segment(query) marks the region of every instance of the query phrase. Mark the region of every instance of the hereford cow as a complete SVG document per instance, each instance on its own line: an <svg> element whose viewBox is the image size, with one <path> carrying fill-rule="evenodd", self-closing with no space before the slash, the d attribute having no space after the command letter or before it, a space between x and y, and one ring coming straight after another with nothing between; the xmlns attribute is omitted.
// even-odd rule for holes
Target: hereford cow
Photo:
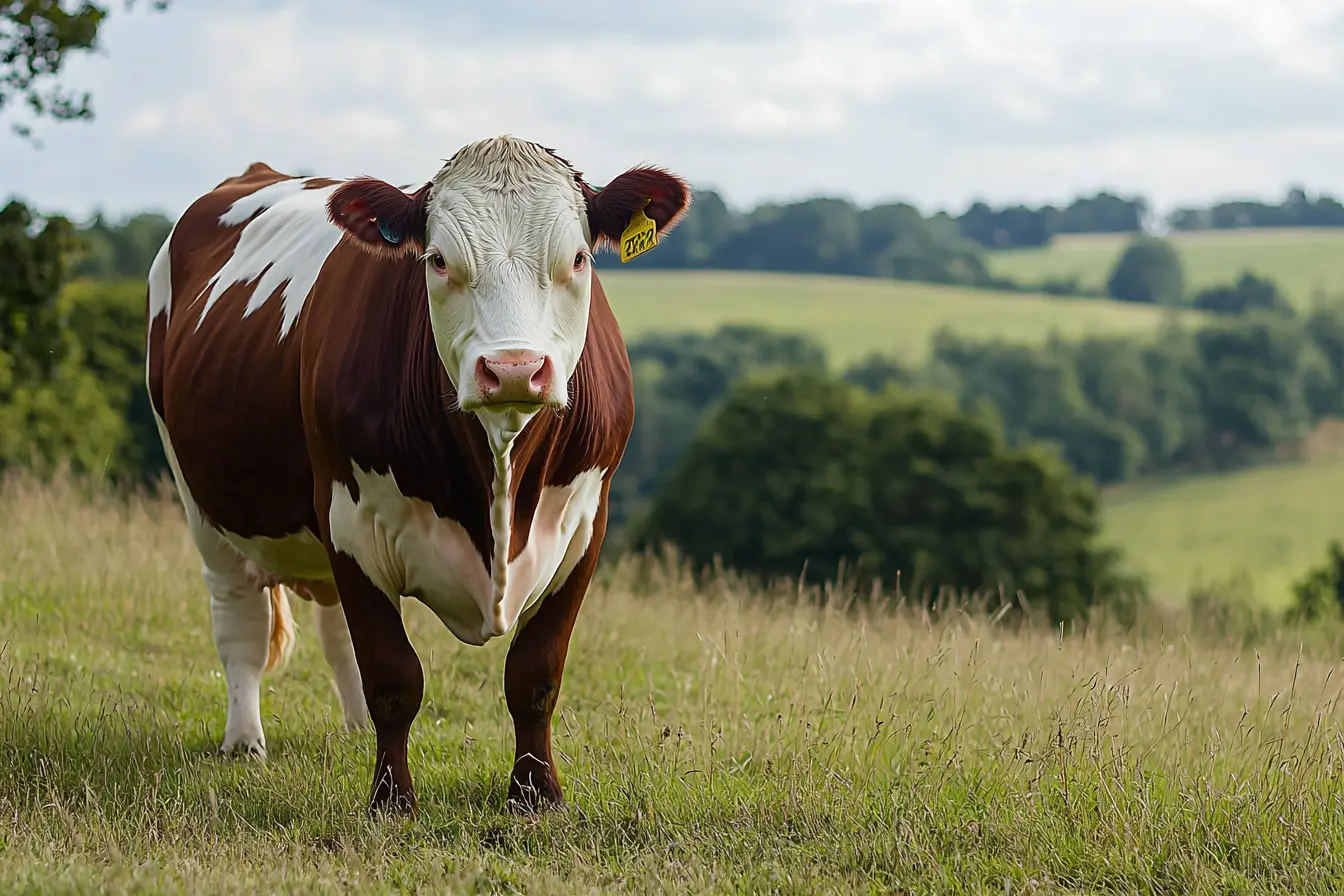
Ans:
<svg viewBox="0 0 1344 896"><path fill-rule="evenodd" d="M509 803L531 810L563 799L552 756L550 726L572 630L605 534L610 479L623 454L633 421L632 379L621 333L593 269L593 252L633 232L642 247L675 225L691 202L686 183L661 169L635 167L596 191L565 160L530 142L503 136L466 145L424 186L399 188L379 180L287 176L258 162L198 199L185 211L155 259L148 280L147 388L210 595L213 636L227 681L227 717L222 750L266 756L258 693L262 673L282 662L294 638L286 587L315 604L316 628L350 727L373 721L377 750L370 806L412 811L417 807L408 764L408 734L423 697L423 669L402 625L402 596L420 599L460 641L477 646L517 629L507 656L503 687L517 738Z"/></svg>

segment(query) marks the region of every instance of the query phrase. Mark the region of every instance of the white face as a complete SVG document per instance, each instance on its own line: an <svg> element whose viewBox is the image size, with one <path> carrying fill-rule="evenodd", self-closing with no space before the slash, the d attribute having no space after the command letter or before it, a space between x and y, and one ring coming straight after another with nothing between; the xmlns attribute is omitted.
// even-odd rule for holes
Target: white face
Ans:
<svg viewBox="0 0 1344 896"><path fill-rule="evenodd" d="M585 343L591 292L591 258L584 200L571 172L548 154L522 143L495 143L467 157L460 154L433 182L427 208L426 250L423 256L433 334L439 355L457 391L460 407L486 418L528 416L544 406L563 408L568 402L568 385Z"/></svg>

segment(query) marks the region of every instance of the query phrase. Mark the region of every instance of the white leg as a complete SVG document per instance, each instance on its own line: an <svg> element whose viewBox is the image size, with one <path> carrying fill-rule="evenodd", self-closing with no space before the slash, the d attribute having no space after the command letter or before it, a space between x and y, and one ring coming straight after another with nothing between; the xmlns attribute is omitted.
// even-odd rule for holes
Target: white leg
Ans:
<svg viewBox="0 0 1344 896"><path fill-rule="evenodd" d="M228 697L225 733L221 749L227 753L237 752L265 759L266 749L260 709L260 688L262 675L268 656L272 608L267 592L253 586L243 574L241 562L225 572L206 564L203 568L203 577L210 593L213 636L217 652L224 667Z"/></svg>
<svg viewBox="0 0 1344 896"><path fill-rule="evenodd" d="M342 705L347 729L354 729L364 727L370 720L361 679L349 631L342 607L338 604L326 606L314 602L316 627L324 656L333 670L336 688Z"/></svg>
<svg viewBox="0 0 1344 896"><path fill-rule="evenodd" d="M269 654L272 611L269 595L247 576L245 558L214 529L205 523L183 478L166 427L156 410L155 420L185 513L187 525L202 560L202 575L211 599L212 634L218 655L224 667L228 697L226 727L221 750L265 758L266 750L260 710L260 681Z"/></svg>

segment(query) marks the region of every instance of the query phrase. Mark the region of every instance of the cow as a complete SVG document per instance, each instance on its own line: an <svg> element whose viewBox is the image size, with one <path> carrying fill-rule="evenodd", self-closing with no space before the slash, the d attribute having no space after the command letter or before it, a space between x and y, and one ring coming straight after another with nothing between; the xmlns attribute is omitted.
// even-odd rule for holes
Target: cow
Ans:
<svg viewBox="0 0 1344 896"><path fill-rule="evenodd" d="M148 276L146 382L159 432L209 595L213 641L226 678L227 714L221 751L266 759L259 695L262 674L282 664L294 642L290 593L313 604L320 647L332 671L347 727L374 729L376 752L368 809L413 814L419 809L408 762L408 738L423 697L424 671L403 625L402 600L419 599L459 641L478 647L513 631L502 683L516 738L507 805L530 813L565 802L551 747L551 725L572 631L606 533L610 484L634 424L632 378L622 334L592 265L597 251L626 244L621 258L652 246L685 215L692 199L686 181L660 167L632 167L598 190L552 149L508 135L464 145L426 183L401 187L373 177L337 178L283 174L260 161L191 202L159 249Z"/></svg>

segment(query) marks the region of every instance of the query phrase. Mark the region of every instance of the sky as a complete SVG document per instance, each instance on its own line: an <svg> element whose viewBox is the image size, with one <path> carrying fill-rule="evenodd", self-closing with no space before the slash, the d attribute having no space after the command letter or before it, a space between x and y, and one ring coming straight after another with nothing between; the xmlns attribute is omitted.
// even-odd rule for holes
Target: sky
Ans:
<svg viewBox="0 0 1344 896"><path fill-rule="evenodd" d="M98 54L70 61L63 83L93 92L96 121L39 124L40 149L10 135L0 115L0 199L18 195L40 210L86 217L97 208L115 216L149 208L175 216L198 195L259 159L280 170L341 176L372 174L400 184L426 180L458 146L506 132L551 146L599 185L636 163L660 164L721 195L736 208L819 195L842 196L864 205L894 200L958 212L971 201L1057 203L1098 188L1146 196L1157 209L1245 196L1276 200L1293 184L1344 196L1344 0L663 0L518 1L514 0L178 0L163 14L109 0L110 15Z"/></svg>

